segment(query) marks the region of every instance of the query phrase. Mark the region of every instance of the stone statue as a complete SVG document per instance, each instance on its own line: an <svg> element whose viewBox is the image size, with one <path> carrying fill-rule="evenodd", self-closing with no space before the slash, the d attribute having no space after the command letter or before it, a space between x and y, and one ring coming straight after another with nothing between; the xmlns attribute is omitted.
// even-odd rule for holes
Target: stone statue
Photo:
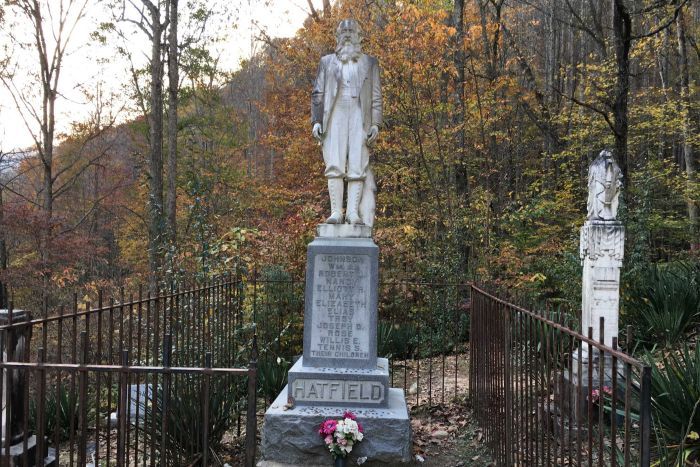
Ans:
<svg viewBox="0 0 700 467"><path fill-rule="evenodd" d="M587 205L588 212L587 217L588 220L616 220L619 201L620 189L622 185L622 174L620 168L609 151L603 150L593 162L589 168L588 187L589 191Z"/></svg>
<svg viewBox="0 0 700 467"><path fill-rule="evenodd" d="M312 93L312 135L321 143L331 204L331 216L326 220L326 224L340 224L344 220L343 207L344 180L347 180L347 207L345 221L350 224L363 224L371 226L374 220L375 202L374 198L375 186L373 176L369 166L369 146L376 140L382 119L382 104L379 63L376 58L363 54L361 50L361 31L357 22L351 18L340 22L336 32L337 45L334 53L322 57Z"/></svg>

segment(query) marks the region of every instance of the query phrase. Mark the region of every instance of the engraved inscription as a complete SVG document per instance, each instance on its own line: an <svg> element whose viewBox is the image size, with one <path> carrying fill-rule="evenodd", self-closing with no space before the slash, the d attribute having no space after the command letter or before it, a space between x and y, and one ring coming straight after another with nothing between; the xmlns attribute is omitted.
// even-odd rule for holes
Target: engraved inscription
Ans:
<svg viewBox="0 0 700 467"><path fill-rule="evenodd" d="M322 402L352 402L373 403L380 404L384 400L385 394L385 388L381 383L374 381L327 380L322 380L299 378L292 381L292 396L297 401Z"/></svg>
<svg viewBox="0 0 700 467"><path fill-rule="evenodd" d="M358 360L369 359L370 339L369 321L370 279L370 266L369 255L360 255L319 254L315 257L312 300L312 320L310 356L320 358L333 358Z"/></svg>

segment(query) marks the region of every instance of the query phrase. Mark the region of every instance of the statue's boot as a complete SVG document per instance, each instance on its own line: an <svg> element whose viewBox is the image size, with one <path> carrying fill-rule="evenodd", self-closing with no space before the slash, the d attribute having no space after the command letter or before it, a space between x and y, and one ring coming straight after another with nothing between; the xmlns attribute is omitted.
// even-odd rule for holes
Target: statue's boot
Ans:
<svg viewBox="0 0 700 467"><path fill-rule="evenodd" d="M358 181L352 181L348 182L348 190L347 213L346 222L352 224L362 224L362 220L359 214L359 207L361 199L364 182L360 180Z"/></svg>
<svg viewBox="0 0 700 467"><path fill-rule="evenodd" d="M339 224L343 222L343 212L342 207L344 187L344 182L342 178L328 178L328 187L331 206L331 216L326 219L325 223L330 224Z"/></svg>

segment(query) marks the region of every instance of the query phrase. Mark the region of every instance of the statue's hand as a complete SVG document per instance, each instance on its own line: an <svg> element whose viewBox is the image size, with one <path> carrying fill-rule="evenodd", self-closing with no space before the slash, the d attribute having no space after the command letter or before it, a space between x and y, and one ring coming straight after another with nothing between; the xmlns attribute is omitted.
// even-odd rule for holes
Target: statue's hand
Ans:
<svg viewBox="0 0 700 467"><path fill-rule="evenodd" d="M369 145L373 143L376 139L378 135L379 131L378 125L374 125L370 128L367 139L367 144Z"/></svg>
<svg viewBox="0 0 700 467"><path fill-rule="evenodd" d="M321 124L319 123L314 123L312 130L312 134L314 138L320 142L322 138L322 133Z"/></svg>

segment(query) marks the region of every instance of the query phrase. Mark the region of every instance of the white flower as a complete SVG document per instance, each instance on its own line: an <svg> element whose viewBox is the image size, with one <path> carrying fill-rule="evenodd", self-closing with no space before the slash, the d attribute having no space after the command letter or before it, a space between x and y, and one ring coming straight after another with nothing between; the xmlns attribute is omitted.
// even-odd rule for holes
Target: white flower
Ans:
<svg viewBox="0 0 700 467"><path fill-rule="evenodd" d="M362 435L364 434L358 431L357 436L356 434L356 438L358 442L363 440L364 435Z"/></svg>
<svg viewBox="0 0 700 467"><path fill-rule="evenodd" d="M349 419L345 419L344 428L345 432L348 433L353 433L353 434L358 432L358 426L356 422L356 421Z"/></svg>

